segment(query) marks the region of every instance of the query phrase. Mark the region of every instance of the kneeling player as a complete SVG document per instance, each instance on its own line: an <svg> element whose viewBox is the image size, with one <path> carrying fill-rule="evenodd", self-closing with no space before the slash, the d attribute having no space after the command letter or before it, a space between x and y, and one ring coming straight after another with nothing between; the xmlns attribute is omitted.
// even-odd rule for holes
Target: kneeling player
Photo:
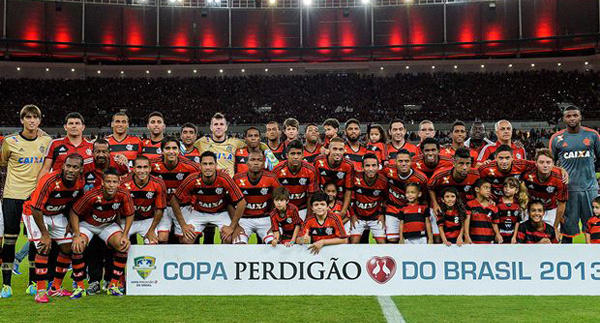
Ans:
<svg viewBox="0 0 600 323"><path fill-rule="evenodd" d="M61 287L65 275L71 262L71 234L67 232L68 220L65 214L76 200L83 195L84 181L81 175L83 168L83 156L76 154L71 154L66 159L60 172L52 172L42 177L30 199L24 203L23 218L29 240L35 243L38 252L35 258L35 267L37 291L35 298L36 303L49 303L49 297L71 296L71 293ZM56 269L52 286L48 293L47 288L48 262L53 239L57 243L60 249L56 264Z"/></svg>
<svg viewBox="0 0 600 323"><path fill-rule="evenodd" d="M274 239L270 242L274 248L279 243L283 243L287 247L293 245L297 238L298 234L303 222L299 215L298 209L295 205L290 203L290 194L286 187L278 187L273 190L274 209L270 212L271 225L271 229Z"/></svg>
<svg viewBox="0 0 600 323"><path fill-rule="evenodd" d="M200 163L201 171L188 176L176 191L171 201L171 205L176 219L175 226L175 234L180 237L180 243L192 244L209 223L218 226L221 232L221 238L224 243L231 243L236 234L233 232L239 232L238 224L247 204L242 193L227 173L216 170L216 155L210 151L205 151L200 157ZM227 210L228 206L234 208L233 219L230 218ZM187 207L180 208L181 203L189 203Z"/></svg>
<svg viewBox="0 0 600 323"><path fill-rule="evenodd" d="M312 197L310 201L313 213L304 223L301 232L301 237L296 241L300 244L305 244L312 243L308 248L312 254L318 254L323 246L330 245L344 244L348 243L348 237L341 220L339 216L328 210L327 201L327 195L321 192L317 192Z"/></svg>
<svg viewBox="0 0 600 323"><path fill-rule="evenodd" d="M133 222L134 206L129 192L119 187L119 177L117 172L114 168L110 168L104 172L102 186L88 191L74 206L70 213L70 222L73 232L72 256L73 266L73 278L77 285L70 299L76 299L86 296L84 281L86 274L86 268L83 254L90 240L96 235L105 242L108 246L116 251L113 260L113 269L112 278L107 293L114 296L124 296L119 289L119 281L123 273L126 264L127 254L130 244L128 236ZM124 229L118 223L118 217L126 219Z"/></svg>

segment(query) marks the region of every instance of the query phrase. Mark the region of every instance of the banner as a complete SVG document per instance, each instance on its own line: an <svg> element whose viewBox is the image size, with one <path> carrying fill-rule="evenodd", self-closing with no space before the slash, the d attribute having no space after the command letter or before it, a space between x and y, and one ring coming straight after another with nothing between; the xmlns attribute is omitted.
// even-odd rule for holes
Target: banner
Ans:
<svg viewBox="0 0 600 323"><path fill-rule="evenodd" d="M292 247L261 245L135 245L131 247L127 265L127 295L134 295L600 295L600 247L593 245L576 245L467 245L462 247L437 245L345 245L324 247L318 255L311 255L305 246L296 245Z"/></svg>

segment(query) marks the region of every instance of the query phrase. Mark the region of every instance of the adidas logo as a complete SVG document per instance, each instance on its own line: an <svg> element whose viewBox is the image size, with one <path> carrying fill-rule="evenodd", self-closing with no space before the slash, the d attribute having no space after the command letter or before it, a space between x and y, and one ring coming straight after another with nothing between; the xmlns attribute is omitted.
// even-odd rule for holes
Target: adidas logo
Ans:
<svg viewBox="0 0 600 323"><path fill-rule="evenodd" d="M64 147L60 147L59 152L65 152L66 150L66 148Z"/></svg>
<svg viewBox="0 0 600 323"><path fill-rule="evenodd" d="M248 195L248 191L244 190L243 193L244 195Z"/></svg>
<svg viewBox="0 0 600 323"><path fill-rule="evenodd" d="M24 152L24 149L21 147L19 151L20 152Z"/></svg>
<svg viewBox="0 0 600 323"><path fill-rule="evenodd" d="M93 179L96 177L92 174L89 174L87 177L87 179Z"/></svg>
<svg viewBox="0 0 600 323"><path fill-rule="evenodd" d="M326 171L323 171L319 174L321 175L325 175L323 176L327 175Z"/></svg>
<svg viewBox="0 0 600 323"><path fill-rule="evenodd" d="M282 183L283 184L288 184L288 181L287 180L283 180Z"/></svg>

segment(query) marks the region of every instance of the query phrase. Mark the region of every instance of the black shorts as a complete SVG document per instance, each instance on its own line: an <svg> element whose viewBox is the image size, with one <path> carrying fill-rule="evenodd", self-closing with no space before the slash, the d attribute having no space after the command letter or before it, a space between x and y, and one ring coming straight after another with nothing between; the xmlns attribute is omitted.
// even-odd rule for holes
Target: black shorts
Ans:
<svg viewBox="0 0 600 323"><path fill-rule="evenodd" d="M11 234L18 235L23 211L23 205L26 200L22 200L14 199L4 198L2 204L2 208L4 223L4 235Z"/></svg>

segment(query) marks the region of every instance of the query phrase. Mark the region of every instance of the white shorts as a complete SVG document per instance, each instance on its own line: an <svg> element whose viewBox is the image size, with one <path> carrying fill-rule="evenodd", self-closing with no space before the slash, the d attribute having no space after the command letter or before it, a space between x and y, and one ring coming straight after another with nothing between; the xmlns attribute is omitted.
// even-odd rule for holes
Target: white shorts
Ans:
<svg viewBox="0 0 600 323"><path fill-rule="evenodd" d="M173 212L172 207L166 207L166 208L163 213L163 216L157 227L157 231L160 232L170 232L171 229L173 225L173 223L177 223L176 219Z"/></svg>
<svg viewBox="0 0 600 323"><path fill-rule="evenodd" d="M72 237L71 233L65 233L68 225L68 219L62 214L51 216L43 215L43 220L51 239L57 242L58 245L72 242ZM27 215L23 214L22 216L24 225L26 226L28 239L32 242L39 248L39 242L42 236L41 232L36 223L33 215Z"/></svg>
<svg viewBox="0 0 600 323"><path fill-rule="evenodd" d="M108 242L113 235L118 233L122 233L123 231L120 225L116 222L100 225L102 226L95 226L86 222L79 222L80 229L80 233L86 237L89 242L95 234L106 243L108 244Z"/></svg>
<svg viewBox="0 0 600 323"><path fill-rule="evenodd" d="M430 216L430 221L432 230L432 234L437 235L439 235L440 234L438 225L437 224L437 218L432 208L430 210L431 215Z"/></svg>
<svg viewBox="0 0 600 323"><path fill-rule="evenodd" d="M192 206L187 206L182 209L182 214L184 219L186 223L194 226L194 230L196 234L201 234L207 224L215 224L220 230L223 226L227 226L231 224L231 220L227 211L225 211L218 213L205 213L196 211ZM175 228L175 235L179 236L183 235L182 229L177 221L174 222Z"/></svg>
<svg viewBox="0 0 600 323"><path fill-rule="evenodd" d="M302 209L304 210L300 210L298 211L299 217L303 220L301 221L305 221L307 214L307 209Z"/></svg>
<svg viewBox="0 0 600 323"><path fill-rule="evenodd" d="M552 226L554 226L554 224L556 220L557 213L557 209L549 209L551 210L546 210L544 215L543 220L544 221Z"/></svg>
<svg viewBox="0 0 600 323"><path fill-rule="evenodd" d="M345 224L344 222L344 227L347 234L350 234L351 230L350 225L351 227L351 222L349 219Z"/></svg>
<svg viewBox="0 0 600 323"><path fill-rule="evenodd" d="M129 236L133 235L138 234L145 238L145 237L148 232L153 221L153 218L147 218L149 219L139 220L134 220L132 225L130 229ZM121 227L124 228L125 226L125 221L121 221ZM155 234L157 234L157 230L155 230Z"/></svg>
<svg viewBox="0 0 600 323"><path fill-rule="evenodd" d="M256 233L259 238L263 240L264 243L268 244L273 240L273 236L272 232L269 232L271 228L271 224L270 217L263 217L261 218L241 218L239 222L239 226L245 231L233 242L236 243L247 244L252 233Z"/></svg>
<svg viewBox="0 0 600 323"><path fill-rule="evenodd" d="M370 230L373 237L376 238L386 238L385 229L381 223L377 220L360 220L360 219L356 221L354 229L350 230L350 236L361 236L366 229Z"/></svg>
<svg viewBox="0 0 600 323"><path fill-rule="evenodd" d="M408 238L404 239L404 243L407 244L427 244L427 237L420 237L418 238Z"/></svg>
<svg viewBox="0 0 600 323"><path fill-rule="evenodd" d="M399 234L399 227L400 221L397 216L389 215L385 215L386 229L386 235L388 239L399 239L400 235Z"/></svg>

